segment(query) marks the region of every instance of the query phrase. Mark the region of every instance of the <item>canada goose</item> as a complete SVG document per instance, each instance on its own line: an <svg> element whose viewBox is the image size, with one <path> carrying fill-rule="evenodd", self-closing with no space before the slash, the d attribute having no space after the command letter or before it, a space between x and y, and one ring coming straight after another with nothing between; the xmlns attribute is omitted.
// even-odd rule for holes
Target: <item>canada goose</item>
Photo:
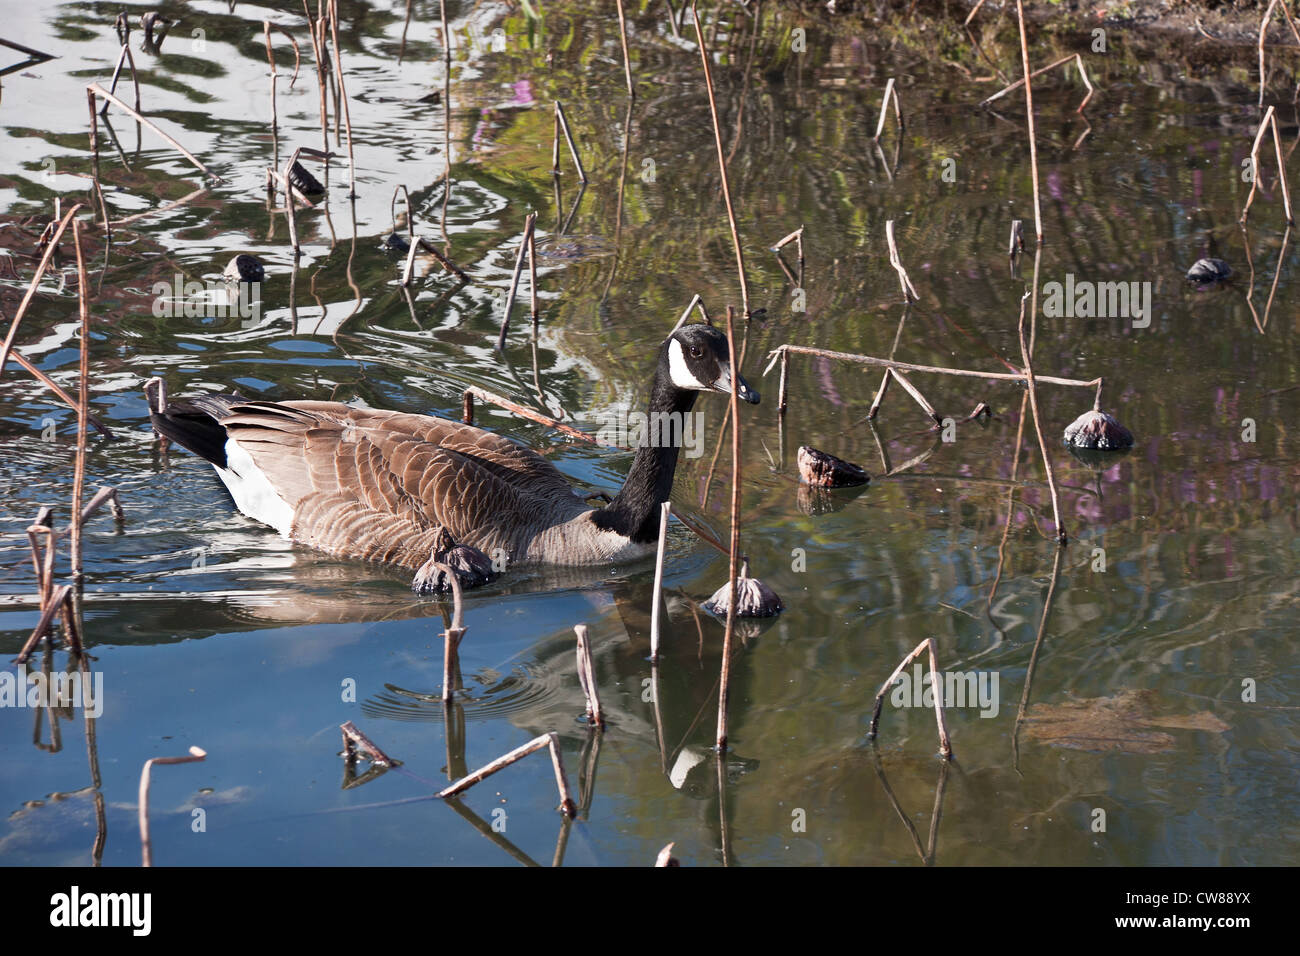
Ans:
<svg viewBox="0 0 1300 956"><path fill-rule="evenodd" d="M340 556L374 560L418 571L442 543L442 528L458 542L480 549L499 565L530 563L593 565L651 554L658 537L661 503L670 496L679 450L677 442L641 444L621 491L606 507L592 510L551 463L526 447L479 428L446 419L318 401L263 402L224 393L168 403L158 378L146 384L151 420L157 432L213 463L241 513L275 527L283 536ZM650 395L649 421L663 421L656 413L687 414L701 391L731 393L754 405L760 397L729 365L727 338L712 326L695 324L674 331L660 347Z"/></svg>

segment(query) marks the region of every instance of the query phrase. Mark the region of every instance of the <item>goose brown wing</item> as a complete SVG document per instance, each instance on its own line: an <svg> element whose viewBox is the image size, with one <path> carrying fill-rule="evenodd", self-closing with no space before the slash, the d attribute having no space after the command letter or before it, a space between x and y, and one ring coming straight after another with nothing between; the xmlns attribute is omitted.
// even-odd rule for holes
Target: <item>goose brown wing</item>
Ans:
<svg viewBox="0 0 1300 956"><path fill-rule="evenodd" d="M476 427L438 418L351 407L337 403L302 401L281 403L248 402L233 407L221 423L295 512L293 537L333 552L407 563L377 555L393 547L393 535L419 536L441 523L456 539L489 552L499 547L512 554L518 546L518 530L543 527L553 519L568 519L585 507L553 464L525 447Z"/></svg>

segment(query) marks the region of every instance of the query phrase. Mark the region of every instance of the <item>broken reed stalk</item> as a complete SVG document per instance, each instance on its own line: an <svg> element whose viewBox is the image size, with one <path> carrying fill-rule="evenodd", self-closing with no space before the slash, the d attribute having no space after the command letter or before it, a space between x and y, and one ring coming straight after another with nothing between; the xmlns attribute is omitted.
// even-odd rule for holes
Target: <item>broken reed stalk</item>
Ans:
<svg viewBox="0 0 1300 956"><path fill-rule="evenodd" d="M978 0L978 1L969 13L965 20L963 22L963 26L968 26L985 3L985 0Z"/></svg>
<svg viewBox="0 0 1300 956"><path fill-rule="evenodd" d="M786 410L787 406L788 364L788 356L783 352L780 358L780 367L778 409L779 416L783 416Z"/></svg>
<svg viewBox="0 0 1300 956"><path fill-rule="evenodd" d="M535 241L535 226L529 229L527 239L527 248L530 288L530 314L535 337L539 316L537 296L537 283Z"/></svg>
<svg viewBox="0 0 1300 956"><path fill-rule="evenodd" d="M635 98L635 94L629 55L624 6L623 0L617 0L617 9L620 31L620 37L627 90L630 98Z"/></svg>
<svg viewBox="0 0 1300 956"><path fill-rule="evenodd" d="M349 720L340 725L345 758L351 760L355 760L359 751L376 766L385 767L401 766L401 762L390 757Z"/></svg>
<svg viewBox="0 0 1300 956"><path fill-rule="evenodd" d="M1068 55L1034 71L1028 75L1031 79L1074 61L1079 69L1081 78L1088 92L1084 99L1076 109L1075 113L1082 113L1094 94L1094 89L1087 74L1086 68L1081 55L1076 53ZM980 102L981 107L986 106L1026 84L1023 77L1015 81Z"/></svg>
<svg viewBox="0 0 1300 956"><path fill-rule="evenodd" d="M323 48L316 31L315 21L310 12L307 0L302 0L304 13L309 29L313 52L313 57L318 84L320 121L322 136L322 152L328 153L329 149L328 136L328 105L326 91L326 77L323 56Z"/></svg>
<svg viewBox="0 0 1300 956"><path fill-rule="evenodd" d="M51 239L47 245L31 282L11 322L8 333L0 349L0 375L2 375L13 347L14 340L21 322L36 292L42 278L65 230L77 211L83 207L81 203L73 205L61 219ZM76 409L76 404L70 403Z"/></svg>
<svg viewBox="0 0 1300 956"><path fill-rule="evenodd" d="M667 529L671 513L671 501L666 501L661 504L660 526L657 545L651 621L651 662L656 663L659 658L660 634L660 624L662 597L663 567L665 558Z"/></svg>
<svg viewBox="0 0 1300 956"><path fill-rule="evenodd" d="M937 427L942 427L943 419L915 386L900 372L895 369L887 368L880 387L867 416L867 420L874 420L883 402L890 378L896 380L917 403Z"/></svg>
<svg viewBox="0 0 1300 956"><path fill-rule="evenodd" d="M290 178L290 172L294 164L298 159L301 149L296 149L286 162L279 175L286 202L286 212L289 228L291 247L296 261L302 255L296 226L296 218L294 209L295 201L295 191Z"/></svg>
<svg viewBox="0 0 1300 956"><path fill-rule="evenodd" d="M694 23L704 71L724 201L726 206L736 260L742 300L742 308L746 322L751 318L749 292L742 249L729 184L728 174L719 122L708 48L705 41L694 0L692 0L692 19Z"/></svg>
<svg viewBox="0 0 1300 956"><path fill-rule="evenodd" d="M433 243L423 238L419 238L418 243L422 249L430 254L443 268L457 277L460 282L467 284L472 282L471 278L451 260L440 252Z"/></svg>
<svg viewBox="0 0 1300 956"><path fill-rule="evenodd" d="M1012 220L1008 249L1008 254L1009 258L1014 258L1018 252L1022 252L1024 248L1023 233L1023 221L1019 219Z"/></svg>
<svg viewBox="0 0 1300 956"><path fill-rule="evenodd" d="M730 519L729 574L729 596L723 647L719 691L719 703L716 744L719 753L726 753L728 737L728 708L731 650L734 634L737 605L740 521L741 450L738 389L733 386L739 379L738 355L735 344L734 329L734 309L729 305L727 309L727 333L729 360L733 384L730 396L730 406L732 422L732 451L733 465Z"/></svg>
<svg viewBox="0 0 1300 956"><path fill-rule="evenodd" d="M87 86L88 95L101 97L112 103L152 130L186 158L189 162L206 175L219 182L224 182L221 177L216 174L177 141L140 113L130 107L114 95L105 90L97 84L93 83ZM96 141L94 150L97 162L98 149Z"/></svg>
<svg viewBox="0 0 1300 956"><path fill-rule="evenodd" d="M333 61L339 90L339 101L342 107L342 114L346 130L349 164L349 199L356 199L355 180L355 166L353 148L353 139L350 121L350 111L342 64L342 52L338 37L338 0L330 0L330 28L334 51Z"/></svg>
<svg viewBox="0 0 1300 956"><path fill-rule="evenodd" d="M153 765L170 765L204 761L207 752L196 746L190 746L188 756L151 758L144 765L141 776L139 790L138 812L142 849L142 867L152 867L152 852L148 817L151 770Z"/></svg>
<svg viewBox="0 0 1300 956"><path fill-rule="evenodd" d="M1251 188L1239 221L1243 224L1247 221L1248 213L1258 187L1260 166L1259 161L1259 152L1263 137L1266 131L1271 129L1275 150L1279 179L1282 187L1284 207L1288 225L1295 225L1290 202L1284 160L1276 118L1275 108L1270 105L1267 109L1257 131L1250 154L1251 168Z"/></svg>
<svg viewBox="0 0 1300 956"><path fill-rule="evenodd" d="M1264 102L1266 75L1265 50L1266 36L1274 8L1279 4L1280 0L1271 0L1262 17L1257 40L1260 89L1258 103L1258 108L1264 109ZM1299 46L1300 44L1300 33L1291 17L1286 1L1281 0L1282 17L1289 27Z"/></svg>
<svg viewBox="0 0 1300 956"><path fill-rule="evenodd" d="M81 327L79 358L78 429L71 513L74 517L71 526L71 571L74 581L80 581L83 573L82 537L82 522L79 518L82 508L85 472L86 440L88 409L88 355L90 328L87 279L80 239L80 224L73 221L73 231L77 265L79 310Z"/></svg>
<svg viewBox="0 0 1300 956"><path fill-rule="evenodd" d="M1033 106L1031 72L1023 7L1023 0L1016 0L1020 42L1022 57L1028 126L1035 219L1035 230L1037 243L1041 245L1043 241L1043 233L1041 213L1036 143L1036 133Z"/></svg>
<svg viewBox="0 0 1300 956"><path fill-rule="evenodd" d="M868 738L874 740L876 736L884 698L890 688L905 668L923 652L928 650L932 692L940 744L940 752L944 760L952 760L952 747L946 724L943 701L943 687L937 667L937 657L933 638L927 638L903 659L890 676L882 685L875 698L873 713L868 732Z"/></svg>
<svg viewBox="0 0 1300 956"><path fill-rule="evenodd" d="M540 413L476 386L469 386L462 394L464 405L464 420L466 424L472 424L473 412L472 398L496 405L529 420L555 429L572 438L596 445L614 448L622 447L567 425L549 416Z"/></svg>
<svg viewBox="0 0 1300 956"><path fill-rule="evenodd" d="M135 108L138 112L141 108L140 88L133 57L128 43L123 43L121 52L110 83L109 92L115 93L117 83L124 63L129 63L135 94ZM106 116L109 104L106 100L100 110L100 114Z"/></svg>
<svg viewBox="0 0 1300 956"><path fill-rule="evenodd" d="M1018 331L1031 412L1048 483L1059 544L1063 548L1068 542L1066 530L1062 524L1058 492L1053 469L1042 428L1037 403L1035 377L1033 373L1030 352L1025 333L1026 303L1031 293L1027 292L1022 297ZM1100 387L1094 405L1099 402Z"/></svg>
<svg viewBox="0 0 1300 956"><path fill-rule="evenodd" d="M893 106L900 132L904 129L904 123L901 111L901 107L896 88L895 79L891 76L887 81L879 118L873 141L878 142L883 133L886 119L891 102Z"/></svg>
<svg viewBox="0 0 1300 956"><path fill-rule="evenodd" d="M571 797L563 764L558 735L554 731L537 737L456 781L435 795L440 798L446 799L454 796L530 754L544 748L549 748L561 802L559 809L568 817L576 816L577 808Z"/></svg>
<svg viewBox="0 0 1300 956"><path fill-rule="evenodd" d="M797 243L798 256L798 260L801 267L804 263L804 254L802 242L802 236L804 231L804 227L802 224L798 229L790 233L777 242L770 250L774 252L778 252L786 245L793 241Z"/></svg>
<svg viewBox="0 0 1300 956"><path fill-rule="evenodd" d="M910 281L908 274L900 259L897 249L894 235L893 220L887 220L885 229L890 262L898 276L901 290L907 302L919 301L919 297Z"/></svg>
<svg viewBox="0 0 1300 956"><path fill-rule="evenodd" d="M904 371L939 374L1001 381L1026 382L1026 377L1022 372L1002 373L919 365L852 353L845 353L805 346L783 344L768 354L769 362L763 374L767 374L781 357L787 353L797 353ZM1086 381L1082 380L1036 375L1035 380L1040 383L1076 387L1099 388L1104 380L1100 377Z"/></svg>
<svg viewBox="0 0 1300 956"><path fill-rule="evenodd" d="M506 300L500 329L496 345L498 350L504 350L509 327L510 316L525 258L529 248L529 242L535 227L536 213L529 213L525 222L524 232L519 245L508 294Z"/></svg>
<svg viewBox="0 0 1300 956"><path fill-rule="evenodd" d="M701 296L696 293L668 335L669 338L684 325L694 309L698 308L707 325L712 324L711 319L705 307Z"/></svg>
<svg viewBox="0 0 1300 956"><path fill-rule="evenodd" d="M562 132L568 147L581 183L585 185L589 182L579 157L577 149L567 119L560 101L555 100L555 119L557 132ZM553 175L559 175L559 146L557 137L553 144Z"/></svg>
<svg viewBox="0 0 1300 956"><path fill-rule="evenodd" d="M672 851L675 845L675 842L666 845L658 854L654 865L656 868L667 867L676 867L680 865L678 860L672 856Z"/></svg>
<svg viewBox="0 0 1300 956"><path fill-rule="evenodd" d="M600 730L604 730L605 724L596 683L592 653L587 626L580 624L574 627L576 638L577 671L586 702L586 716L593 726Z"/></svg>
<svg viewBox="0 0 1300 956"><path fill-rule="evenodd" d="M452 588L453 606L452 620L444 633L443 703L451 703L459 683L457 677L459 670L458 649L467 629L463 623L463 597L461 584L458 576L452 568L445 564L439 563L435 566L448 580Z"/></svg>

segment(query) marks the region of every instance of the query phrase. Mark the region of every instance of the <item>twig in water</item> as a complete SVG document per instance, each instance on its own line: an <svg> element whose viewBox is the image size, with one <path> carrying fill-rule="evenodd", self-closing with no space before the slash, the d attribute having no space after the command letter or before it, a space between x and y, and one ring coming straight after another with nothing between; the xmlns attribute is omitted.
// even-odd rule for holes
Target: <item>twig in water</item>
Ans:
<svg viewBox="0 0 1300 956"><path fill-rule="evenodd" d="M900 286L906 301L919 301L919 297L911 283L907 272L900 259L895 242L893 226L893 220L888 220L885 227L890 262L898 275Z"/></svg>
<svg viewBox="0 0 1300 956"><path fill-rule="evenodd" d="M1075 113L1082 113L1095 92L1087 73L1085 64L1080 54L1072 54L1061 58L1029 74L1030 78L1037 77L1063 65L1068 65L1072 60L1078 66L1081 78L1088 92L1083 100L1076 109ZM1000 90L980 102L979 106L985 106L1025 85L1024 77L1007 85Z"/></svg>
<svg viewBox="0 0 1300 956"><path fill-rule="evenodd" d="M733 460L730 520L729 575L729 596L722 653L716 745L720 753L726 753L728 737L728 706L731 650L735 627L737 601L740 522L741 448L738 389L733 385L730 397L732 428L732 456ZM734 329L734 309L727 306L727 334L730 366L733 384L738 381L738 355L735 344ZM695 26L699 32L698 19Z"/></svg>
<svg viewBox="0 0 1300 956"><path fill-rule="evenodd" d="M80 324L78 419L78 431L71 512L74 517L71 529L71 572L74 580L80 580L83 572L82 537L82 523L79 519L84 486L88 408L88 354L90 331L88 283L80 240L80 223L73 221L73 229L78 277L78 291Z"/></svg>
<svg viewBox="0 0 1300 956"><path fill-rule="evenodd" d="M711 319L701 297L698 293L693 296L691 301L681 315L679 319L670 332L669 337L681 328L686 322L692 311L697 308L707 324L712 325Z"/></svg>
<svg viewBox="0 0 1300 956"><path fill-rule="evenodd" d="M1258 49L1259 79L1260 86L1258 102L1258 108L1264 109L1264 102L1266 75L1265 50L1266 36L1274 8L1279 4L1279 0L1271 0L1263 15L1258 33L1257 45ZM1282 12L1282 17L1289 27L1298 44L1300 44L1300 34L1291 16L1285 0L1281 0Z"/></svg>
<svg viewBox="0 0 1300 956"><path fill-rule="evenodd" d="M350 111L342 63L342 52L338 37L338 0L330 0L330 27L334 50L333 58L343 117L347 134L347 140L349 164L349 199L357 198L355 187L355 166L353 150L353 139L350 121Z"/></svg>
<svg viewBox="0 0 1300 956"><path fill-rule="evenodd" d="M620 31L620 36L627 89L629 97L636 98L630 64L624 6L623 0L617 0L617 9Z"/></svg>
<svg viewBox="0 0 1300 956"><path fill-rule="evenodd" d="M952 760L952 748L945 721L943 698L943 687L938 670L934 638L927 638L902 660L890 676L882 685L875 698L873 713L868 732L868 739L876 739L879 720L885 695L905 668L924 651L928 651L931 680L931 690L933 697L940 744L940 753L945 760Z"/></svg>
<svg viewBox="0 0 1300 956"><path fill-rule="evenodd" d="M622 447L567 425L551 417L540 413L476 386L470 386L463 392L466 419L472 419L472 398L494 404L529 420L555 429L575 439L602 446L617 448Z"/></svg>
<svg viewBox="0 0 1300 956"><path fill-rule="evenodd" d="M1043 232L1041 215L1035 127L1032 93L1032 81L1022 0L1016 0L1023 68L1030 147L1036 240L1040 246L1043 242Z"/></svg>
<svg viewBox="0 0 1300 956"><path fill-rule="evenodd" d="M86 87L90 95L104 98L126 112L138 121L150 128L180 153L204 174L219 182L225 181L210 169L172 137L163 131L149 119L127 105L113 94L104 90L97 84L92 83Z"/></svg>
<svg viewBox="0 0 1300 956"><path fill-rule="evenodd" d="M139 824L142 848L142 866L152 867L152 850L149 829L148 811L149 807L149 793L151 778L151 769L153 765L170 765L204 761L207 753L197 746L190 746L188 756L151 758L144 765L140 781L138 808Z"/></svg>
<svg viewBox="0 0 1300 956"><path fill-rule="evenodd" d="M751 317L748 286L742 249L730 190L711 71L709 50L705 42L694 0L692 0L692 19L695 26L705 77L722 187L735 252L742 299L742 309L747 322Z"/></svg>
<svg viewBox="0 0 1300 956"><path fill-rule="evenodd" d="M583 624L575 625L577 666L578 677L586 700L586 716L595 728L603 730L605 725L596 683L592 653L587 627Z"/></svg>
<svg viewBox="0 0 1300 956"><path fill-rule="evenodd" d="M904 123L901 111L901 107L896 88L895 79L891 76L887 81L879 118L873 141L878 142L883 132L889 108L892 103L900 132L904 129Z"/></svg>
<svg viewBox="0 0 1300 956"><path fill-rule="evenodd" d="M529 241L535 227L536 213L529 213L526 219L523 235L518 249L510 286L503 312L502 321L496 345L498 350L504 350L509 327L510 314L515 297L520 276L529 246Z"/></svg>
<svg viewBox="0 0 1300 956"><path fill-rule="evenodd" d="M459 672L459 646L467 631L463 623L463 596L459 576L449 565L438 563L434 565L451 585L453 600L453 613L451 622L444 632L443 701L449 704L453 699L455 690L460 689Z"/></svg>
<svg viewBox="0 0 1300 956"><path fill-rule="evenodd" d="M588 183L588 179L580 159L567 119L560 101L555 100L555 118L558 130L563 133L578 174L580 182L584 185ZM559 171L558 161L559 157L558 138L553 146L553 174L558 175Z"/></svg>
<svg viewBox="0 0 1300 956"><path fill-rule="evenodd" d="M1278 174L1282 189L1285 214L1289 226L1295 224L1291 208L1281 144L1274 107L1269 105L1261 122L1252 146L1250 157L1251 187L1240 219L1240 223L1245 223L1258 186L1259 170L1259 150L1265 131L1271 128L1275 149L1275 154L1278 167Z"/></svg>
<svg viewBox="0 0 1300 956"><path fill-rule="evenodd" d="M1008 249L1008 254L1009 258L1014 258L1018 252L1022 252L1024 248L1023 233L1023 221L1019 219L1012 220Z"/></svg>
<svg viewBox="0 0 1300 956"><path fill-rule="evenodd" d="M1035 428L1048 482L1059 545L1063 547L1067 544L1067 534L1061 520L1059 497L1052 465L1043 433L1037 405L1035 377L1033 373L1029 347L1025 335L1025 305L1030 295L1027 291L1022 297L1019 324L1019 337L1029 398L1030 409ZM1098 389L1098 401L1100 393L1100 383Z"/></svg>
<svg viewBox="0 0 1300 956"><path fill-rule="evenodd" d="M665 556L667 529L671 513L671 502L666 501L661 504L661 518L657 546L651 624L651 663L657 662L659 658L660 632L660 622L662 597L663 568Z"/></svg>
<svg viewBox="0 0 1300 956"><path fill-rule="evenodd" d="M460 779L438 793L437 797L446 799L456 795L528 755L544 748L549 748L560 798L560 811L571 817L576 815L576 806L571 797L563 764L558 735L554 731L539 736Z"/></svg>
<svg viewBox="0 0 1300 956"><path fill-rule="evenodd" d="M402 762L390 757L372 741L349 720L340 725L343 746L346 759L355 760L359 753L377 766L386 767L400 766Z"/></svg>

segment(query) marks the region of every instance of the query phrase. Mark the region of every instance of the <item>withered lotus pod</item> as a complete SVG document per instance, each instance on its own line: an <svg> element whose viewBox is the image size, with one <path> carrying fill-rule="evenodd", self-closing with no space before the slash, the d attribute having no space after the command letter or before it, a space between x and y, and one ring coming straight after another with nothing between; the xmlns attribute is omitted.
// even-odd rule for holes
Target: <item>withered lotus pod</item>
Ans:
<svg viewBox="0 0 1300 956"><path fill-rule="evenodd" d="M1189 281L1202 285L1220 282L1232 276L1232 269L1226 261L1216 258L1203 258L1196 261L1188 271L1186 277Z"/></svg>
<svg viewBox="0 0 1300 956"><path fill-rule="evenodd" d="M1098 410L1091 410L1080 416L1065 429L1064 438L1066 445L1076 448L1103 450L1120 450L1132 447L1134 440L1132 433L1109 414Z"/></svg>
<svg viewBox="0 0 1300 956"><path fill-rule="evenodd" d="M457 577L462 589L471 589L492 581L499 575L490 558L483 552L469 545L457 544L445 528L439 526L434 529L434 542L430 559L417 571L411 587L418 595L452 591L452 584L444 568L449 568Z"/></svg>
<svg viewBox="0 0 1300 956"><path fill-rule="evenodd" d="M325 187L298 161L294 161L290 167L288 176L290 184L301 194L308 197L324 195Z"/></svg>
<svg viewBox="0 0 1300 956"><path fill-rule="evenodd" d="M736 614L738 618L772 617L784 610L783 602L773 590L758 579L749 576L748 558L744 556L737 580L737 597ZM730 581L718 589L703 606L706 611L720 617L725 617L728 613L730 594Z"/></svg>
<svg viewBox="0 0 1300 956"><path fill-rule="evenodd" d="M797 461L801 479L810 486L830 488L849 487L866 484L871 480L866 471L859 465L846 461L828 453L804 445L799 448L797 454Z"/></svg>

